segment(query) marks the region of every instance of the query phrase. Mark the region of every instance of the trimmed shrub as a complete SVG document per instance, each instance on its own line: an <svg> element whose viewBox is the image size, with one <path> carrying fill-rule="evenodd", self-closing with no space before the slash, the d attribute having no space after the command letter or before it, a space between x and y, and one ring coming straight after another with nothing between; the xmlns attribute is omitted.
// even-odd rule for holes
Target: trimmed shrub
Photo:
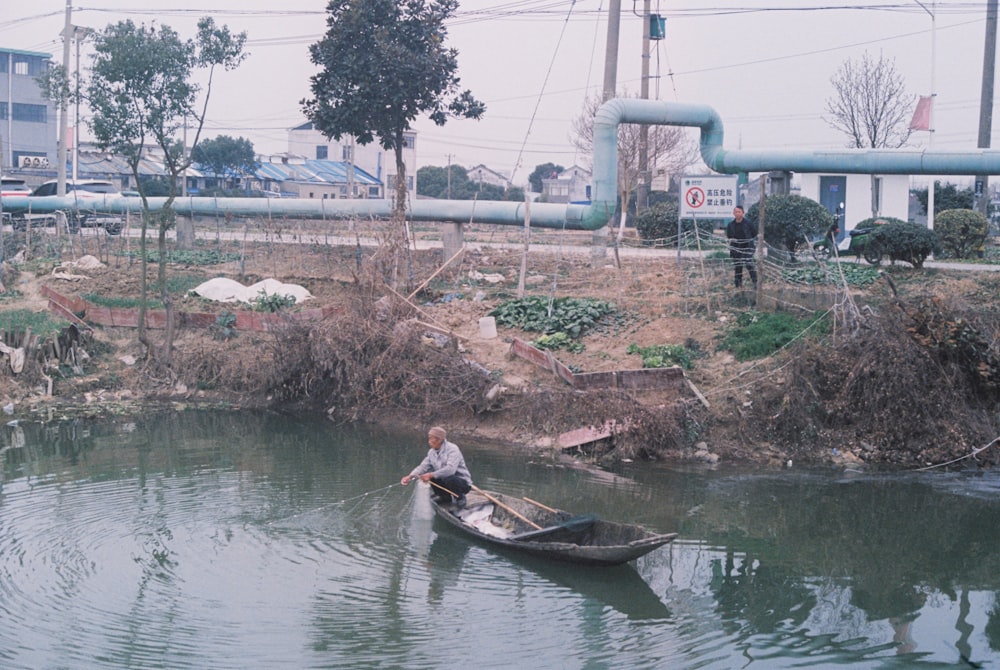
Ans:
<svg viewBox="0 0 1000 670"><path fill-rule="evenodd" d="M883 253L893 261L902 261L910 263L916 268L921 268L928 255L940 252L940 242L935 232L921 225L902 221L888 217L879 217L878 221L885 222L875 226L876 219L867 219L859 223L857 228L873 227L872 240L869 244L877 244Z"/></svg>
<svg viewBox="0 0 1000 670"><path fill-rule="evenodd" d="M825 233L836 220L833 214L817 202L799 195L787 195L783 196L768 196L765 201L765 215L764 240L773 247L786 249L793 257L798 248L807 246L807 240ZM746 212L747 218L759 227L759 216L760 202L752 205Z"/></svg>
<svg viewBox="0 0 1000 670"><path fill-rule="evenodd" d="M634 216L635 226L640 239L649 244L665 240L675 240L677 233L677 225L679 214L679 206L676 198L668 201L660 202L643 210ZM705 239L709 237L720 222L716 220L705 219L697 221L700 239ZM695 223L694 219L684 219L681 223L682 232L686 238L694 231Z"/></svg>
<svg viewBox="0 0 1000 670"><path fill-rule="evenodd" d="M966 209L949 209L936 214L934 222L934 231L937 235L940 243L943 255L954 258L972 258L982 252L989 229L989 221L984 215L977 211Z"/></svg>

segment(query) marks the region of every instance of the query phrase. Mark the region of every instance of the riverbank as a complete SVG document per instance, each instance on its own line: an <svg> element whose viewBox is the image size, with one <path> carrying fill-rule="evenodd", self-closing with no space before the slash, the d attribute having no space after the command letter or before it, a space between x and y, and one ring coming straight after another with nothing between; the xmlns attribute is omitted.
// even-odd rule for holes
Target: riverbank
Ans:
<svg viewBox="0 0 1000 670"><path fill-rule="evenodd" d="M15 415L139 411L146 402L248 406L321 412L338 421L396 421L418 431L431 422L445 423L468 440L480 437L561 450L560 435L594 429L600 439L567 447L572 453L604 462L649 459L708 463L746 461L784 466L790 461L856 465L868 462L920 467L968 454L989 440L994 430L992 380L980 384L968 367L991 362L992 344L978 361L948 359L946 324L964 323L988 345L995 318L996 274L929 267L921 272L902 267L886 268L885 279L860 287L790 283L784 268L764 266L761 294L732 290L729 264L709 255L678 258L675 250L612 250L597 264L576 245L552 244L522 254L511 239L471 239L465 253L447 263L437 242L424 237L392 270L371 246L328 244L270 229L260 239L237 242L207 233L193 252L178 252L167 266L175 304L179 311L215 314L218 321L177 331L175 363L168 371L148 364L133 328L86 326L86 358L73 368L48 370L54 393L8 373L0 397ZM552 371L510 354L513 340L530 341L539 334L499 325L496 336L481 331L480 320L505 301L519 295L587 297L615 303L619 316L582 336L576 348L551 353L567 369L584 373L610 373L642 367L635 348L676 344L699 353L678 388L577 390ZM141 289L131 238L73 236L56 256L53 239L22 264L5 269L3 309L50 309L41 289L134 305ZM334 315L307 327L288 324L258 333L225 325L236 307L191 296L190 289L211 277L226 277L248 285L266 278L302 285L313 295L302 306ZM734 324L758 311L832 315L832 335L743 362L719 344ZM59 273L54 270L90 251L104 263L98 268ZM922 345L912 331L944 326L942 341L926 336ZM969 463L992 464L988 449ZM398 288L388 287L394 270Z"/></svg>

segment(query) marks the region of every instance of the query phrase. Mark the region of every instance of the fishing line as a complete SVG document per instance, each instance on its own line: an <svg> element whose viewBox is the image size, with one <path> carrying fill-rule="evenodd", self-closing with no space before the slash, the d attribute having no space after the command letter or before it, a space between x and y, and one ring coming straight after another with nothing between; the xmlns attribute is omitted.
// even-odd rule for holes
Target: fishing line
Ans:
<svg viewBox="0 0 1000 670"><path fill-rule="evenodd" d="M285 523L303 516L316 514L332 508L354 502L355 504L347 511L349 512L356 508L359 504L370 496L389 491L392 487L401 486L398 482L393 483L381 488L365 492L361 494L323 505L317 508L300 512L268 522L268 525L273 525L277 523ZM379 503L385 497L384 495L379 499Z"/></svg>

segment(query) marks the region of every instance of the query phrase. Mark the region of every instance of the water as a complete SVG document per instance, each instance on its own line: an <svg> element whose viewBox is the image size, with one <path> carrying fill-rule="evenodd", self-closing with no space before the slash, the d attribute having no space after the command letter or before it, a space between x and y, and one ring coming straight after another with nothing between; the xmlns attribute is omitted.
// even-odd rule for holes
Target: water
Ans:
<svg viewBox="0 0 1000 670"><path fill-rule="evenodd" d="M479 485L582 513L587 512L680 534L680 540L619 568L583 568L514 557L471 542L433 518L425 487L395 483L425 454L425 437L359 427L339 428L321 419L244 413L194 412L158 414L139 420L0 427L0 668L439 668L443 667L676 668L911 668L1000 666L1000 478L993 474L885 474L679 470L636 465L611 474L510 447L461 444Z"/></svg>

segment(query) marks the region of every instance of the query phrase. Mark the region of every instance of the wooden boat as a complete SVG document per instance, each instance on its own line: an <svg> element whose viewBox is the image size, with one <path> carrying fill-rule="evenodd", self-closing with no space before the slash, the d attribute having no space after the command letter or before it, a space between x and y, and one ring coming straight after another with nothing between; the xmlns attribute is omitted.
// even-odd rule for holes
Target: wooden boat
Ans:
<svg viewBox="0 0 1000 670"><path fill-rule="evenodd" d="M488 544L539 557L580 564L608 566L626 563L672 541L678 534L655 534L640 526L601 520L592 515L574 515L526 499L475 489L468 494L465 507L431 501L437 516L450 524Z"/></svg>

